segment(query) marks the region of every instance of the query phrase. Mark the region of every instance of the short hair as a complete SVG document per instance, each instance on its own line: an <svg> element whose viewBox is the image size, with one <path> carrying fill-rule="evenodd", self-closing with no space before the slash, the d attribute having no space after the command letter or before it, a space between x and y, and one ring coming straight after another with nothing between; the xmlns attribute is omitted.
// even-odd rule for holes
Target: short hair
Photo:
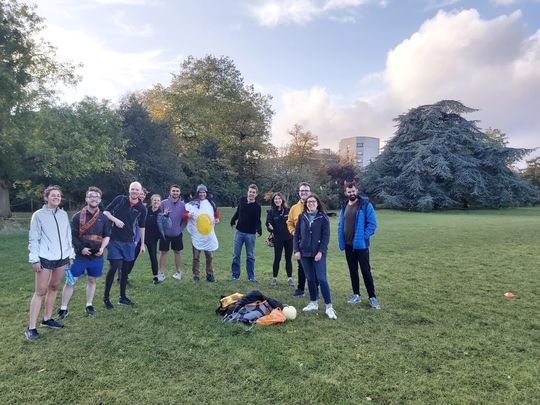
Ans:
<svg viewBox="0 0 540 405"><path fill-rule="evenodd" d="M99 193L101 197L103 195L102 191L97 187L93 186L89 186L86 192L86 196L89 194L87 193L94 192Z"/></svg>
<svg viewBox="0 0 540 405"><path fill-rule="evenodd" d="M303 186L305 187L309 187L311 190L311 187L309 183L305 182L301 182L299 185L299 188Z"/></svg>
<svg viewBox="0 0 540 405"><path fill-rule="evenodd" d="M281 192L277 192L273 194L271 198L271 207L275 209L277 209L277 207L275 203L274 204L274 200L276 196L280 196L282 200L283 201L282 206L283 209L287 209L288 207L285 197Z"/></svg>
<svg viewBox="0 0 540 405"><path fill-rule="evenodd" d="M175 184L174 184L170 186L169 190L173 188L179 188L177 189L181 190L181 187L179 185Z"/></svg>
<svg viewBox="0 0 540 405"><path fill-rule="evenodd" d="M354 180L348 180L344 181L344 188L347 189L353 188L353 187L358 189L358 187L356 181L356 180L352 179Z"/></svg>
<svg viewBox="0 0 540 405"><path fill-rule="evenodd" d="M44 190L43 195L44 198L48 198L50 193L55 190L59 191L62 196L62 192L60 186L56 185L50 185Z"/></svg>
<svg viewBox="0 0 540 405"><path fill-rule="evenodd" d="M258 189L257 185L253 184L250 184L248 187L248 189L253 189L257 191L258 193Z"/></svg>
<svg viewBox="0 0 540 405"><path fill-rule="evenodd" d="M304 205L304 211L307 211L307 200L310 198L315 198L317 202L317 209L319 212L326 213L324 205L318 195L314 193L310 193L308 197L306 198L306 202Z"/></svg>

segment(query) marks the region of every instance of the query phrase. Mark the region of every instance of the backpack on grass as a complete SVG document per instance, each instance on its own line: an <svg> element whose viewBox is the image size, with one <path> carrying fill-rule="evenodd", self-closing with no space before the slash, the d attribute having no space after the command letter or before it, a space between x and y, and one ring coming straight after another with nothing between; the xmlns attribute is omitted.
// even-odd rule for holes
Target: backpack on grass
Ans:
<svg viewBox="0 0 540 405"><path fill-rule="evenodd" d="M216 310L216 313L223 316L225 315L230 307L241 299L241 298L245 295L238 292L237 292L227 296L221 296L221 299L219 300L218 307Z"/></svg>
<svg viewBox="0 0 540 405"><path fill-rule="evenodd" d="M257 301L248 303L241 307L237 310L229 314L224 317L223 322L239 322L249 324L253 324L260 318L268 314L272 311L272 308L268 302L266 300L262 301Z"/></svg>

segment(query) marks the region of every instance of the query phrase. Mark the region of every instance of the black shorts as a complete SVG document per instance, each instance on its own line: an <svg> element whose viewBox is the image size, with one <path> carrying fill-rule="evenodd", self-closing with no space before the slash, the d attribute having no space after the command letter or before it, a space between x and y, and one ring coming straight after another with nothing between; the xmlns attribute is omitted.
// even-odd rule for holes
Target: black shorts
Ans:
<svg viewBox="0 0 540 405"><path fill-rule="evenodd" d="M70 263L69 262L69 258L62 259L58 260L48 260L40 257L40 263L42 268L45 269L52 270L65 266Z"/></svg>
<svg viewBox="0 0 540 405"><path fill-rule="evenodd" d="M173 251L179 251L183 250L183 236L181 232L179 236L174 237L170 237L166 236L165 239L161 238L160 237L159 246L159 250L165 252L165 251L169 251L170 247Z"/></svg>

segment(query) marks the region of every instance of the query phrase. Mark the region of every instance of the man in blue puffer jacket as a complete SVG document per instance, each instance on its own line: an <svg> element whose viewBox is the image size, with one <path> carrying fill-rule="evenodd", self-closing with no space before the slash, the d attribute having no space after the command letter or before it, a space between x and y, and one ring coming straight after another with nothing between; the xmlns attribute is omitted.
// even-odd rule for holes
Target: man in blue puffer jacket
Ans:
<svg viewBox="0 0 540 405"><path fill-rule="evenodd" d="M369 259L369 252L370 238L374 233L377 227L377 221L375 211L367 196L359 194L354 182L345 182L345 194L348 198L348 202L342 206L338 227L338 238L340 250L345 250L346 258L350 274L353 294L347 302L350 304L360 303L361 299L359 288L359 281L358 266L359 264L371 306L376 309L381 309L376 297Z"/></svg>

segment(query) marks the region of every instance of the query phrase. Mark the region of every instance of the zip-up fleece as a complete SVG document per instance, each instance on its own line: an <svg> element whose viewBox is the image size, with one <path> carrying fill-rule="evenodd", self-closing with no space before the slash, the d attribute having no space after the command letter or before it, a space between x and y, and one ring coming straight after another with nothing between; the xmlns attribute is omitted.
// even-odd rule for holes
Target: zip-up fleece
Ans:
<svg viewBox="0 0 540 405"><path fill-rule="evenodd" d="M72 239L70 221L67 213L63 210L58 208L52 209L44 205L41 209L37 211L32 215L29 234L29 263L35 263L40 261L40 257L49 260L61 260L67 258L74 259L75 253L72 244Z"/></svg>
<svg viewBox="0 0 540 405"><path fill-rule="evenodd" d="M326 254L330 237L330 226L328 217L323 213L319 211L311 224L305 211L298 218L295 230L293 244L294 248L294 252L300 252L303 257L313 257L319 252Z"/></svg>

